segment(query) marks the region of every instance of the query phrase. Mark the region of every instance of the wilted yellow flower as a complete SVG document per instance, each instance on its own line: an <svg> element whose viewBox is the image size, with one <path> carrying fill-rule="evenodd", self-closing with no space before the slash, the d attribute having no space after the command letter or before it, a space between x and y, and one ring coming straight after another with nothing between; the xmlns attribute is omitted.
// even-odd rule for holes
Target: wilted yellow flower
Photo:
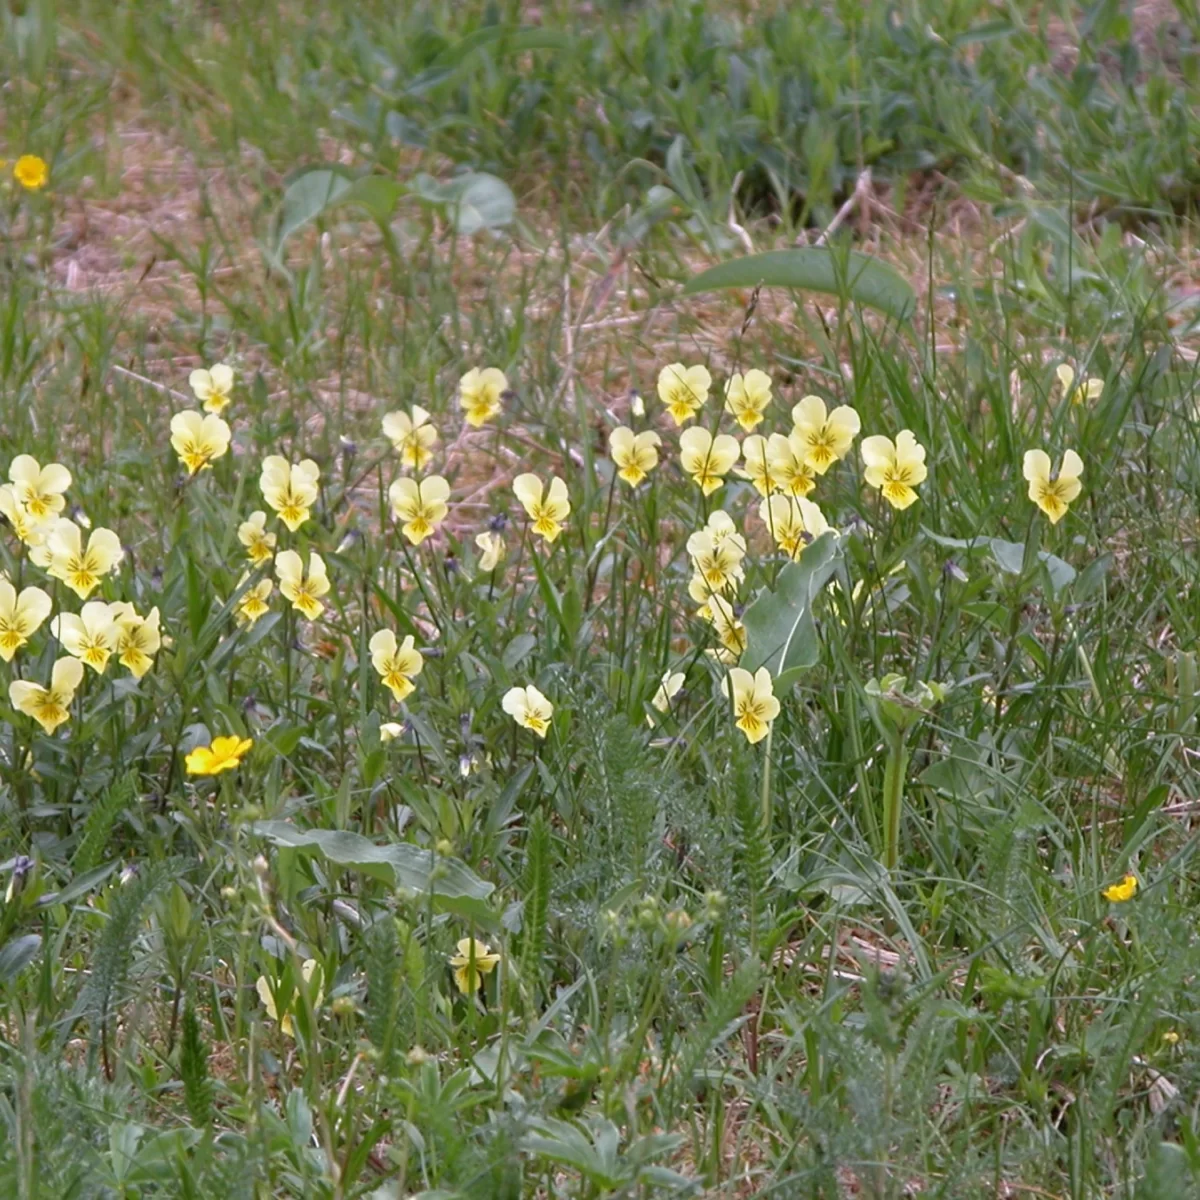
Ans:
<svg viewBox="0 0 1200 1200"><path fill-rule="evenodd" d="M744 625L738 617L732 600L721 594L711 594L699 614L712 624L720 643L719 647L709 651L710 655L719 661L728 664L735 663L746 649L747 639Z"/></svg>
<svg viewBox="0 0 1200 1200"><path fill-rule="evenodd" d="M673 672L668 669L663 675L659 686L651 702L654 708L661 712L668 712L673 698L681 691L686 677L684 672Z"/></svg>
<svg viewBox="0 0 1200 1200"><path fill-rule="evenodd" d="M476 535L474 542L481 552L479 566L480 572L489 573L495 570L506 554L506 545L504 539L499 533L490 530L486 530Z"/></svg>
<svg viewBox="0 0 1200 1200"><path fill-rule="evenodd" d="M199 413L189 410L173 415L171 422L171 443L182 463L192 475L211 466L213 460L223 456L228 450L231 438L231 428L221 417L211 413L202 417Z"/></svg>
<svg viewBox="0 0 1200 1200"><path fill-rule="evenodd" d="M44 543L49 521L36 519L18 499L15 485L3 483L0 487L0 512L8 523L13 532L22 543L29 547L40 546Z"/></svg>
<svg viewBox="0 0 1200 1200"><path fill-rule="evenodd" d="M144 617L138 614L132 604L121 601L113 603L110 607L113 618L119 630L116 649L119 662L128 669L135 678L141 679L153 665L154 658L161 646L160 613L157 605Z"/></svg>
<svg viewBox="0 0 1200 1200"><path fill-rule="evenodd" d="M10 465L9 476L17 500L35 522L42 522L62 512L65 506L65 493L73 481L70 473L62 464L52 463L43 468L31 455L24 454L16 456Z"/></svg>
<svg viewBox="0 0 1200 1200"><path fill-rule="evenodd" d="M554 542L562 531L571 511L566 485L558 476L551 476L548 488L544 489L541 480L533 474L527 473L516 476L513 482L513 491L532 522L533 531L550 543Z"/></svg>
<svg viewBox="0 0 1200 1200"><path fill-rule="evenodd" d="M264 459L260 477L260 489L265 500L291 532L295 532L310 518L310 511L318 496L319 466L309 458L293 465L276 454Z"/></svg>
<svg viewBox="0 0 1200 1200"><path fill-rule="evenodd" d="M47 184L49 177L49 171L47 163L37 155L24 154L17 159L13 169L14 178L24 188L31 191L39 190Z"/></svg>
<svg viewBox="0 0 1200 1200"><path fill-rule="evenodd" d="M294 1024L290 1013L285 1011L281 1019L279 1015L270 983L263 975L256 980L256 991L268 1016L278 1023L281 1033L288 1037L294 1038L295 1034ZM323 985L323 973L315 959L310 958L304 961L301 967L301 974L305 988L310 987L312 979L316 976L317 980L316 992L312 997L312 1008L320 1008L324 998Z"/></svg>
<svg viewBox="0 0 1200 1200"><path fill-rule="evenodd" d="M105 671L109 657L116 649L120 633L110 605L101 601L91 601L83 605L80 614L60 613L52 622L51 631L69 654L79 659L99 674Z"/></svg>
<svg viewBox="0 0 1200 1200"><path fill-rule="evenodd" d="M1103 889L1102 894L1105 899L1114 903L1123 903L1132 899L1138 890L1138 879L1132 874L1126 874L1121 881Z"/></svg>
<svg viewBox="0 0 1200 1200"><path fill-rule="evenodd" d="M431 414L421 406L414 405L409 414L399 410L386 414L382 420L383 433L392 443L393 447L400 457L402 465L420 472L433 457L432 448L438 440L438 431L431 421Z"/></svg>
<svg viewBox="0 0 1200 1200"><path fill-rule="evenodd" d="M1068 450L1064 453L1060 469L1054 474L1049 456L1043 450L1029 450L1024 454L1023 467L1024 478L1029 482L1028 496L1048 517L1052 524L1056 524L1066 514L1069 505L1081 492L1080 476L1084 470L1082 460L1074 450Z"/></svg>
<svg viewBox="0 0 1200 1200"><path fill-rule="evenodd" d="M242 596L236 608L235 620L248 626L252 626L269 611L269 599L274 589L274 582L270 577L264 577L248 589ZM239 589L250 576L243 574L238 584Z"/></svg>
<svg viewBox="0 0 1200 1200"><path fill-rule="evenodd" d="M415 649L413 635L407 635L399 646L392 630L385 629L374 633L369 643L373 666L385 686L391 691L397 702L401 702L416 689L412 679L423 670L423 655Z"/></svg>
<svg viewBox="0 0 1200 1200"><path fill-rule="evenodd" d="M502 699L502 710L513 717L517 724L532 731L540 737L545 738L549 729L553 711L552 703L533 684L523 687L512 687Z"/></svg>
<svg viewBox="0 0 1200 1200"><path fill-rule="evenodd" d="M220 415L231 402L234 379L234 373L231 367L224 363L217 363L210 368L193 370L189 376L189 384L196 399L200 401L206 413Z"/></svg>
<svg viewBox="0 0 1200 1200"><path fill-rule="evenodd" d="M737 726L745 735L751 744L757 743L767 735L771 724L780 711L779 700L774 696L771 676L765 667L760 667L754 675L744 669L736 667L729 672L727 683L728 692L732 700Z"/></svg>
<svg viewBox="0 0 1200 1200"><path fill-rule="evenodd" d="M702 365L685 366L681 363L673 363L662 368L657 378L657 392L677 426L681 426L693 418L707 400L712 382L708 369Z"/></svg>
<svg viewBox="0 0 1200 1200"><path fill-rule="evenodd" d="M799 559L804 548L829 528L818 506L806 499L777 494L761 501L759 509L760 517L767 526L777 546L793 560Z"/></svg>
<svg viewBox="0 0 1200 1200"><path fill-rule="evenodd" d="M720 434L715 437L704 427L694 426L685 430L680 437L680 460L683 468L707 496L722 486L724 477L735 464L740 456L740 448L736 439L729 435Z"/></svg>
<svg viewBox="0 0 1200 1200"><path fill-rule="evenodd" d="M82 531L75 523L65 518L60 518L50 527L44 545L37 548L35 561L44 566L52 577L60 579L83 600L98 586L102 577L115 569L121 560L122 551L119 539L112 530L101 527L91 532L85 549L82 540Z"/></svg>
<svg viewBox="0 0 1200 1200"><path fill-rule="evenodd" d="M277 540L276 533L266 531L266 513L261 510L256 510L238 527L238 539L246 549L247 556L253 565L258 566L273 559Z"/></svg>
<svg viewBox="0 0 1200 1200"><path fill-rule="evenodd" d="M465 995L473 994L479 988L483 976L491 973L501 959L500 954L492 952L488 944L468 937L457 942L457 953L449 958L449 963L454 969L454 981L460 992Z"/></svg>
<svg viewBox="0 0 1200 1200"><path fill-rule="evenodd" d="M860 450L866 467L864 477L869 485L880 490L885 499L896 509L903 510L915 502L918 497L914 488L926 479L925 449L917 442L913 433L905 428L898 434L895 443L885 436L877 435L864 439Z"/></svg>
<svg viewBox="0 0 1200 1200"><path fill-rule="evenodd" d="M253 740L235 735L214 738L210 746L202 746L194 748L184 757L187 775L212 776L237 769L241 764L242 758L249 752L253 745Z"/></svg>
<svg viewBox="0 0 1200 1200"><path fill-rule="evenodd" d="M275 568L282 595L291 602L293 607L310 621L316 620L324 610L324 606L318 598L330 592L330 585L323 560L316 552L310 552L307 577L304 575L301 557L296 551L288 549L279 553L275 560Z"/></svg>
<svg viewBox="0 0 1200 1200"><path fill-rule="evenodd" d="M13 584L6 579L0 579L0 658L9 663L16 653L42 624L50 614L52 605L49 595L39 587L25 587L19 594Z"/></svg>
<svg viewBox="0 0 1200 1200"><path fill-rule="evenodd" d="M501 401L509 389L509 383L503 372L496 368L490 367L482 370L473 368L461 377L459 385L460 404L468 424L477 428L501 412Z"/></svg>
<svg viewBox="0 0 1200 1200"><path fill-rule="evenodd" d="M743 374L737 373L730 378L725 387L725 411L733 415L744 430L751 431L762 421L766 409L772 398L772 382L769 375L759 369L752 369Z"/></svg>
<svg viewBox="0 0 1200 1200"><path fill-rule="evenodd" d="M661 444L661 437L651 429L635 434L628 426L618 426L609 436L609 452L620 478L631 486L636 487L658 463L658 448Z"/></svg>
<svg viewBox="0 0 1200 1200"><path fill-rule="evenodd" d="M1105 385L1103 379L1092 377L1084 377L1076 385L1076 373L1069 364L1063 363L1056 368L1056 374L1065 395L1074 405L1097 399L1101 396Z"/></svg>
<svg viewBox="0 0 1200 1200"><path fill-rule="evenodd" d="M30 682L18 680L11 683L9 689L10 701L17 710L35 719L48 735L68 720L70 707L84 674L83 665L77 658L65 657L57 660L52 669L50 686L46 687Z"/></svg>
<svg viewBox="0 0 1200 1200"><path fill-rule="evenodd" d="M398 478L389 488L389 498L395 518L402 522L402 531L411 544L418 545L432 534L448 514L447 500L450 494L449 483L441 475L431 475L419 480L408 477Z"/></svg>
<svg viewBox="0 0 1200 1200"><path fill-rule="evenodd" d="M818 475L822 475L837 461L846 456L861 428L861 422L856 410L848 406L839 406L828 414L825 403L819 396L809 395L802 398L792 409L794 432L799 442L803 458L807 466Z"/></svg>
<svg viewBox="0 0 1200 1200"><path fill-rule="evenodd" d="M712 592L730 591L744 576L742 562L746 552L745 539L737 532L728 533L723 531L714 532L712 528L707 527L690 535L686 544L686 549L694 568Z"/></svg>

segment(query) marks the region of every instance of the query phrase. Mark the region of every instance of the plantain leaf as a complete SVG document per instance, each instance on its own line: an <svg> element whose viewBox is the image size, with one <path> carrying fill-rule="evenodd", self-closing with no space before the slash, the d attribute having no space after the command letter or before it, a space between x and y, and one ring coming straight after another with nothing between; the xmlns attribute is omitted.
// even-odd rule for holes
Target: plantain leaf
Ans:
<svg viewBox="0 0 1200 1200"><path fill-rule="evenodd" d="M28 934L10 940L0 950L0 984L9 983L22 970L31 963L42 945L42 937L38 934Z"/></svg>

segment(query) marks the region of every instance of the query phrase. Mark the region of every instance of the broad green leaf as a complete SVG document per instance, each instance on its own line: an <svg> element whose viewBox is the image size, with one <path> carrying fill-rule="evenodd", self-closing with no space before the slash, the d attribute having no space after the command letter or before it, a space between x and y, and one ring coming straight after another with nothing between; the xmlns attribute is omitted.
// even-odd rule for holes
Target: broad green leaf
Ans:
<svg viewBox="0 0 1200 1200"><path fill-rule="evenodd" d="M37 934L29 934L10 940L0 950L0 984L7 983L16 977L24 968L30 964L42 945L42 937Z"/></svg>
<svg viewBox="0 0 1200 1200"><path fill-rule="evenodd" d="M355 181L344 173L326 168L316 168L303 173L291 181L284 193L277 224L277 246L281 248L288 238L322 214L350 189Z"/></svg>
<svg viewBox="0 0 1200 1200"><path fill-rule="evenodd" d="M444 207L459 235L470 236L484 229L494 229L509 225L515 219L516 207L515 197L508 185L494 175L474 171L441 183L427 174L420 174L413 180L412 191L427 203Z"/></svg>
<svg viewBox="0 0 1200 1200"><path fill-rule="evenodd" d="M878 310L899 321L909 320L915 310L916 298L911 286L891 265L860 252L843 250L836 247L805 247L788 250L774 251L732 259L707 270L690 280L683 290L687 294L731 288L782 287L826 293Z"/></svg>
<svg viewBox="0 0 1200 1200"><path fill-rule="evenodd" d="M1002 570L1009 574L1019 575L1023 572L1026 549L1024 545L997 538L993 538L988 542L995 560ZM1076 579L1076 570L1064 560L1046 551L1038 551L1038 559L1046 568L1050 580L1052 591L1056 594Z"/></svg>
<svg viewBox="0 0 1200 1200"><path fill-rule="evenodd" d="M832 577L842 553L838 535L830 530L805 549L799 561L788 564L780 571L775 591L762 590L742 616L747 636L747 647L740 664L752 672L763 666L768 667L777 688L789 686L802 671L814 665L819 659L819 644L812 611L814 598Z"/></svg>

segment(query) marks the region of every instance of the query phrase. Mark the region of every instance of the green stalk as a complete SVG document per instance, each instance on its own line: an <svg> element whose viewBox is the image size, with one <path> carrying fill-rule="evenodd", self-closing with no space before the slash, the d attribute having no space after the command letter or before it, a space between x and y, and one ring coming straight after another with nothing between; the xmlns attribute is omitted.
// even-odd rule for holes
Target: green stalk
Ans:
<svg viewBox="0 0 1200 1200"><path fill-rule="evenodd" d="M885 767L883 791L884 842L884 862L888 870L894 870L897 864L904 785L909 756L903 734L894 731L889 737L888 752Z"/></svg>

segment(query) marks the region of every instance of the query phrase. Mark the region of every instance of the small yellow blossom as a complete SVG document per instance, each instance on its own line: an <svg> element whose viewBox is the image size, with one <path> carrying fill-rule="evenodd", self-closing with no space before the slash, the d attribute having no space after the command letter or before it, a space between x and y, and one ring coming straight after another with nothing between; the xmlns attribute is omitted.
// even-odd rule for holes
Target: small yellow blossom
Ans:
<svg viewBox="0 0 1200 1200"><path fill-rule="evenodd" d="M735 667L729 673L727 683L735 714L735 723L751 744L757 743L767 735L771 724L780 711L779 701L774 695L771 677L767 669L761 666L753 676L749 671Z"/></svg>
<svg viewBox="0 0 1200 1200"><path fill-rule="evenodd" d="M711 594L700 614L712 624L719 641L720 646L709 651L710 655L725 664L735 663L746 649L747 637L744 625L738 616L732 600L721 594Z"/></svg>
<svg viewBox="0 0 1200 1200"><path fill-rule="evenodd" d="M116 649L121 632L114 618L111 605L101 601L91 601L84 604L79 614L61 613L51 623L51 631L67 652L84 663L98 673L104 673L110 656Z"/></svg>
<svg viewBox="0 0 1200 1200"><path fill-rule="evenodd" d="M736 584L744 578L742 563L746 553L745 539L738 533L714 532L712 528L707 527L690 535L686 544L686 549L695 570L712 592L732 591Z"/></svg>
<svg viewBox="0 0 1200 1200"><path fill-rule="evenodd" d="M473 368L461 377L459 384L459 401L468 424L477 428L500 413L502 397L509 391L509 383L504 373L497 368L490 367L482 370Z"/></svg>
<svg viewBox="0 0 1200 1200"><path fill-rule="evenodd" d="M49 179L49 169L47 163L37 155L24 154L17 159L13 169L14 178L24 189L32 191L39 190L45 186Z"/></svg>
<svg viewBox="0 0 1200 1200"><path fill-rule="evenodd" d="M814 475L804 461L795 434L789 437L775 432L768 438L755 434L746 437L741 445L745 466L738 469L738 475L749 481L763 497L779 491L795 496L806 496L815 488Z"/></svg>
<svg viewBox="0 0 1200 1200"><path fill-rule="evenodd" d="M532 684L524 687L513 687L505 695L502 700L503 711L512 716L518 725L530 730L540 737L545 738L549 729L553 711L552 703Z"/></svg>
<svg viewBox="0 0 1200 1200"><path fill-rule="evenodd" d="M18 498L15 486L11 484L2 484L0 488L0 512L20 542L31 548L43 544L49 521L36 519Z"/></svg>
<svg viewBox="0 0 1200 1200"><path fill-rule="evenodd" d="M662 368L657 378L657 392L677 426L681 426L693 418L707 400L712 382L708 369L702 365L685 366L681 363L673 363Z"/></svg>
<svg viewBox="0 0 1200 1200"><path fill-rule="evenodd" d="M1076 384L1076 372L1069 364L1063 363L1056 368L1056 375L1062 387L1063 393L1074 405L1098 399L1103 392L1105 384L1102 379L1094 377L1084 377Z"/></svg>
<svg viewBox="0 0 1200 1200"><path fill-rule="evenodd" d="M201 776L213 776L226 772L236 770L241 764L242 759L252 748L254 740L234 735L214 738L210 746L202 746L194 748L185 756L185 766L187 774Z"/></svg>
<svg viewBox="0 0 1200 1200"><path fill-rule="evenodd" d="M761 501L759 515L768 528L777 546L793 560L799 559L805 547L828 530L829 527L818 506L806 499L777 494Z"/></svg>
<svg viewBox="0 0 1200 1200"><path fill-rule="evenodd" d="M501 960L501 955L492 951L486 943L469 938L459 940L456 947L457 953L449 958L449 962L454 971L455 984L463 995L469 995L477 991L482 981L482 977L491 973Z"/></svg>
<svg viewBox="0 0 1200 1200"><path fill-rule="evenodd" d="M77 658L65 657L57 660L52 668L50 687L20 680L13 681L9 687L10 701L17 710L30 716L49 734L69 719L70 707L84 674L83 664Z"/></svg>
<svg viewBox="0 0 1200 1200"><path fill-rule="evenodd" d="M71 484L73 478L67 468L57 463L51 463L43 468L31 455L24 454L16 456L10 465L9 476L17 500L37 523L45 521L62 512L66 503L64 494Z"/></svg>
<svg viewBox="0 0 1200 1200"><path fill-rule="evenodd" d="M110 607L113 618L119 630L119 635L115 651L119 662L128 669L135 678L140 679L153 667L154 658L161 646L160 613L157 605L144 617L138 614L133 605L127 602L115 602Z"/></svg>
<svg viewBox="0 0 1200 1200"><path fill-rule="evenodd" d="M396 722L382 722L379 729L380 739L381 743L386 743L401 737L404 731L404 724Z"/></svg>
<svg viewBox="0 0 1200 1200"><path fill-rule="evenodd" d="M263 975L256 980L256 991L268 1016L278 1023L281 1033L290 1038L296 1037L291 1013L285 1010L281 1020L270 983ZM315 975L317 982L315 994L310 992L313 1010L320 1007L324 999L323 982L323 973L315 959L310 958L304 961L301 967L301 974L305 988L310 988Z"/></svg>
<svg viewBox="0 0 1200 1200"><path fill-rule="evenodd" d="M264 577L248 589L243 594L236 607L235 618L239 623L251 627L269 611L269 599L274 589L274 581L268 577ZM238 584L239 589L250 576L243 574Z"/></svg>
<svg viewBox="0 0 1200 1200"><path fill-rule="evenodd" d="M27 643L32 634L42 625L51 612L52 603L49 595L39 587L27 587L18 592L11 582L6 579L0 579L0 658L9 663L18 650Z"/></svg>
<svg viewBox="0 0 1200 1200"><path fill-rule="evenodd" d="M1132 874L1126 874L1120 882L1111 885L1102 890L1102 894L1105 899L1113 903L1123 903L1132 899L1138 891L1139 884L1137 878Z"/></svg>
<svg viewBox="0 0 1200 1200"><path fill-rule="evenodd" d="M486 530L476 535L474 540L475 544L481 552L479 563L479 570L484 573L489 573L495 570L506 555L507 549L504 538L498 533L490 530Z"/></svg>
<svg viewBox="0 0 1200 1200"><path fill-rule="evenodd" d="M680 437L680 460L684 471L688 473L706 496L720 488L724 482L724 477L735 465L740 455L740 445L731 435L720 434L715 437L704 427L694 426L685 430Z"/></svg>
<svg viewBox="0 0 1200 1200"><path fill-rule="evenodd" d="M397 702L401 702L415 690L413 680L423 669L423 655L415 649L413 635L407 635L399 646L395 635L389 628L375 632L369 643L373 666L385 686L391 691Z"/></svg>
<svg viewBox="0 0 1200 1200"><path fill-rule="evenodd" d="M651 702L652 706L659 711L665 713L669 711L672 699L682 690L686 677L684 672L673 672L668 669L664 674Z"/></svg>
<svg viewBox="0 0 1200 1200"><path fill-rule="evenodd" d="M212 461L225 455L229 448L231 437L230 427L221 417L211 413L202 417L199 413L189 410L173 415L171 422L171 443L181 462L191 475L211 467Z"/></svg>
<svg viewBox="0 0 1200 1200"><path fill-rule="evenodd" d="M253 565L258 566L273 560L278 535L273 532L266 532L266 513L260 509L252 512L249 518L240 524L237 533L239 541L246 549L248 558Z"/></svg>
<svg viewBox="0 0 1200 1200"><path fill-rule="evenodd" d="M275 568L282 595L291 602L292 606L310 621L317 620L325 609L319 598L329 592L330 586L323 559L315 552L310 552L307 577L304 575L301 557L296 551L288 549L279 553L275 560Z"/></svg>
<svg viewBox="0 0 1200 1200"><path fill-rule="evenodd" d="M532 530L551 544L556 540L564 528L571 511L566 484L558 476L551 476L548 487L544 488L541 480L533 474L527 473L516 476L513 482L513 491L532 522Z"/></svg>
<svg viewBox="0 0 1200 1200"><path fill-rule="evenodd" d="M809 395L802 398L792 409L794 429L806 465L818 475L824 475L833 463L847 456L861 428L861 422L856 410L848 406L839 406L828 414L825 403L819 396Z"/></svg>
<svg viewBox="0 0 1200 1200"><path fill-rule="evenodd" d="M189 376L189 384L197 400L201 402L205 412L220 416L231 402L234 377L233 369L225 363L217 363L210 368L193 370Z"/></svg>
<svg viewBox="0 0 1200 1200"><path fill-rule="evenodd" d="M771 398L772 381L769 375L759 369L752 369L743 374L737 373L730 378L725 387L725 411L733 415L744 430L751 431L761 422Z"/></svg>
<svg viewBox="0 0 1200 1200"><path fill-rule="evenodd" d="M295 532L308 520L319 493L318 487L320 471L316 463L310 459L305 459L296 464L290 464L280 456L272 455L264 459L260 477L260 489L265 500L291 532Z"/></svg>
<svg viewBox="0 0 1200 1200"><path fill-rule="evenodd" d="M877 435L864 439L860 450L866 467L864 476L868 485L879 489L888 503L898 510L906 509L917 500L916 486L926 479L925 448L917 442L913 433L905 428L898 434L895 443L885 436Z"/></svg>
<svg viewBox="0 0 1200 1200"><path fill-rule="evenodd" d="M635 487L642 482L658 462L658 449L662 440L654 430L647 430L636 434L627 426L618 426L609 436L609 452L620 478L629 485Z"/></svg>
<svg viewBox="0 0 1200 1200"><path fill-rule="evenodd" d="M382 420L382 432L391 442L394 449L400 457L402 465L420 472L433 457L433 446L438 442L438 431L431 421L431 415L424 407L414 405L409 414L399 410L386 414Z"/></svg>
<svg viewBox="0 0 1200 1200"><path fill-rule="evenodd" d="M395 518L402 522L402 532L411 544L418 545L432 534L445 518L449 510L446 502L450 494L450 485L441 475L431 475L419 480L408 477L402 477L393 482L389 490L389 498Z"/></svg>
<svg viewBox="0 0 1200 1200"><path fill-rule="evenodd" d="M101 527L91 532L85 549L82 540L82 531L75 523L65 518L60 518L50 527L45 543L36 550L38 565L44 566L52 577L60 579L81 599L85 599L99 584L102 577L116 569L122 557L122 550L119 539L112 530Z"/></svg>
<svg viewBox="0 0 1200 1200"><path fill-rule="evenodd" d="M1066 513L1071 502L1078 497L1082 488L1080 477L1083 471L1083 463L1079 455L1073 450L1068 450L1064 453L1060 469L1056 474L1052 472L1052 464L1048 455L1042 450L1030 450L1025 453L1023 463L1023 474L1029 485L1028 496L1047 516L1052 524L1057 524Z"/></svg>

